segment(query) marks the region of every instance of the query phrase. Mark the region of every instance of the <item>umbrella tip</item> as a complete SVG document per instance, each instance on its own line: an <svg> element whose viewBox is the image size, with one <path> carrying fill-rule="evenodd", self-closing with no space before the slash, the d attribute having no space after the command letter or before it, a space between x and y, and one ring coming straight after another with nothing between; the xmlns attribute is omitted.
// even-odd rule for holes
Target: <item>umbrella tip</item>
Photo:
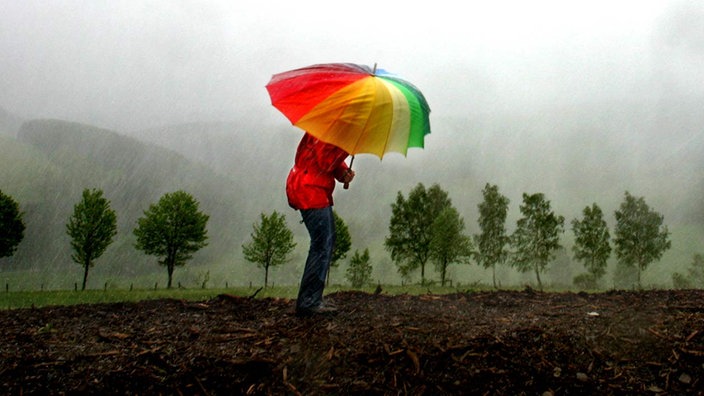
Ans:
<svg viewBox="0 0 704 396"><path fill-rule="evenodd" d="M375 61L372 72L373 76L374 75L376 74L377 64Z"/></svg>

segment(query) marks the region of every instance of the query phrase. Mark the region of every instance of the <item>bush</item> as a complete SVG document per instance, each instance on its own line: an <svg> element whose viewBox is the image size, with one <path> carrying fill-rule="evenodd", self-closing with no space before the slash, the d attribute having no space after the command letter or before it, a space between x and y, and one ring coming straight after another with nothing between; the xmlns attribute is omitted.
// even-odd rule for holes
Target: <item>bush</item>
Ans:
<svg viewBox="0 0 704 396"><path fill-rule="evenodd" d="M11 197L0 192L0 258L12 256L17 247L24 237L25 226L22 220L22 214L16 201Z"/></svg>
<svg viewBox="0 0 704 396"><path fill-rule="evenodd" d="M690 280L685 276L682 274L677 272L672 274L672 278L673 286L676 289L688 289L692 288L692 284Z"/></svg>
<svg viewBox="0 0 704 396"><path fill-rule="evenodd" d="M576 287L583 290L590 290L597 289L597 280L592 274L588 273L584 273L574 277L573 282Z"/></svg>

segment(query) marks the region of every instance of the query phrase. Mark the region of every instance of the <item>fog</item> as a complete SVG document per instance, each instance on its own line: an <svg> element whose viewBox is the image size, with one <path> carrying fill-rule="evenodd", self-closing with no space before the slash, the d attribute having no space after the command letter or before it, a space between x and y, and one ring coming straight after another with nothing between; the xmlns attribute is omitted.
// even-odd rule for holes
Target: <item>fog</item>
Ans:
<svg viewBox="0 0 704 396"><path fill-rule="evenodd" d="M257 148L267 169L285 173L295 148L272 147L283 141L295 145L298 132L271 106L264 87L273 73L326 61L374 64L407 78L422 90L431 106L431 131L424 150L411 150L406 159L393 154L382 161L369 156L354 162L360 171L356 190L335 193L339 209L357 230L385 228L390 204L399 190L406 192L417 183L441 183L465 218L470 232L475 232L476 207L485 182L497 184L510 199L514 217L523 192L544 192L568 221L593 202L598 202L607 214L616 210L625 190L643 197L671 222L701 221L693 215L701 212L702 127L704 120L704 4L697 1L593 1L582 4L560 1L437 2L396 6L390 2L362 1L343 5L322 1L275 2L190 1L72 1L50 2L29 0L0 2L0 106L15 119L57 118L113 130L189 154L184 142L173 141L173 125L219 123L218 134L227 134L227 125L237 125L237 139L225 140L231 145ZM250 184L264 196L261 211L287 210L279 186L284 175L276 173L256 177ZM210 150L190 154L223 174L242 167L260 168L255 158L235 164L216 142ZM363 242L380 244L379 233L361 232ZM684 247L679 254L684 258L692 252ZM383 200L369 203L370 193ZM356 217L358 213L369 214L373 219Z"/></svg>
<svg viewBox="0 0 704 396"><path fill-rule="evenodd" d="M275 2L185 1L75 1L47 2L33 0L0 4L0 55L3 59L0 80L0 106L22 116L64 118L122 131L195 121L231 121L246 117L284 121L270 106L263 87L273 73L314 63L343 61L374 64L404 76L422 89L432 107L434 117L457 116L563 106L601 100L638 98L655 102L663 96L702 95L704 39L701 22L704 8L698 1L596 1L578 5L555 1L520 2L512 1L459 3L446 1L397 7L390 3L363 1L342 8L323 1ZM434 145L454 137L440 135Z"/></svg>

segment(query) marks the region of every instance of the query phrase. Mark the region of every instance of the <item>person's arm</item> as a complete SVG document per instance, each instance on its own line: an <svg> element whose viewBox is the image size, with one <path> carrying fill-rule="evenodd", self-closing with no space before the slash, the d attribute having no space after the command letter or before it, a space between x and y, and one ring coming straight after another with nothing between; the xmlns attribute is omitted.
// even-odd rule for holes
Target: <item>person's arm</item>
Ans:
<svg viewBox="0 0 704 396"><path fill-rule="evenodd" d="M327 173L331 173L337 180L341 181L341 179L349 168L344 160L349 156L345 151L333 145L318 141L313 147L317 164L320 170Z"/></svg>

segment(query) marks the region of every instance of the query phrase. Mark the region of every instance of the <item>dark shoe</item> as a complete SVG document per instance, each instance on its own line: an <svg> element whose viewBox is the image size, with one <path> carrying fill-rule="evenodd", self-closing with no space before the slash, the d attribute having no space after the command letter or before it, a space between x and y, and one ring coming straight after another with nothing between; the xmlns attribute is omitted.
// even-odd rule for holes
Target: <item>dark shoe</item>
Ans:
<svg viewBox="0 0 704 396"><path fill-rule="evenodd" d="M316 307L306 308L296 308L296 316L300 317L304 317L316 315L322 315L327 316L336 314L338 312L337 308L327 305L321 305Z"/></svg>

